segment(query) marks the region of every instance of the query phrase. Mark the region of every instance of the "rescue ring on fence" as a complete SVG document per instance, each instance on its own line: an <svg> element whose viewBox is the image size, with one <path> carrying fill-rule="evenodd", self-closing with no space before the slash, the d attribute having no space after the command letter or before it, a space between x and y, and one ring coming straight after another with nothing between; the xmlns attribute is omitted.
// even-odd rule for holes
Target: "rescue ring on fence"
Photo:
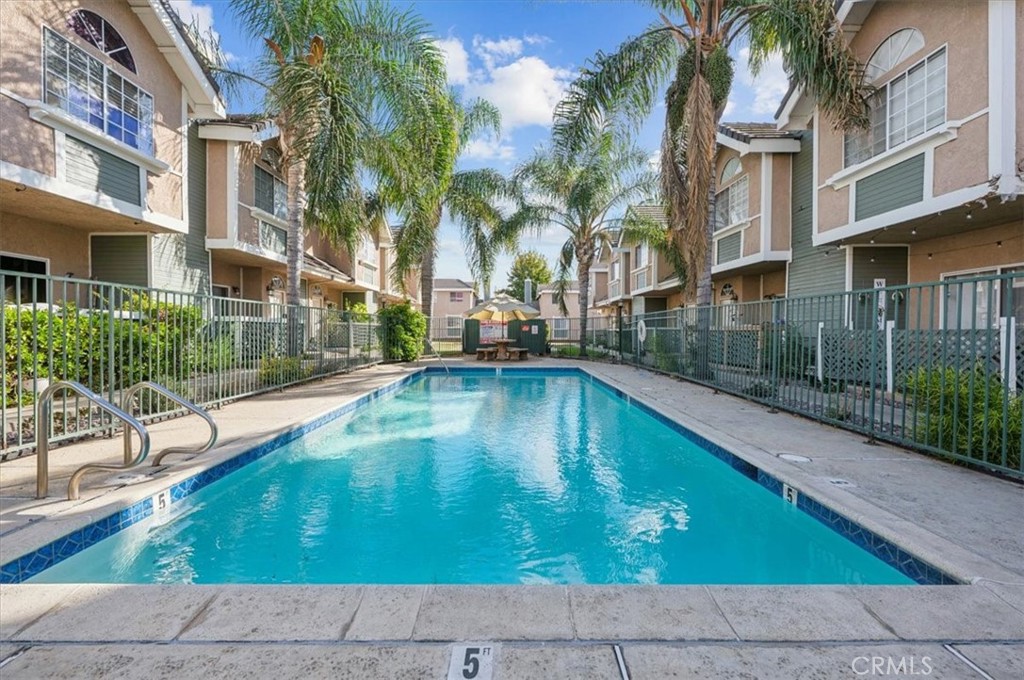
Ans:
<svg viewBox="0 0 1024 680"><path fill-rule="evenodd" d="M637 336L640 343L644 343L646 341L647 333L647 328L644 320L640 320L637 325Z"/></svg>

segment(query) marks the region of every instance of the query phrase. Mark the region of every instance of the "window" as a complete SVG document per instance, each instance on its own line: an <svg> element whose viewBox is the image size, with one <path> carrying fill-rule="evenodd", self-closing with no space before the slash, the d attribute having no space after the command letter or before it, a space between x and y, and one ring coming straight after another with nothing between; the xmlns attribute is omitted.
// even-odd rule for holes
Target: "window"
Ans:
<svg viewBox="0 0 1024 680"><path fill-rule="evenodd" d="M255 207L282 220L287 220L287 191L285 183L261 167L255 165Z"/></svg>
<svg viewBox="0 0 1024 680"><path fill-rule="evenodd" d="M871 110L871 129L847 134L844 141L844 164L849 167L896 147L946 122L946 52L944 47L885 84L880 86L869 102Z"/></svg>
<svg viewBox="0 0 1024 680"><path fill-rule="evenodd" d="M616 260L611 263L610 280L615 281L619 279L619 262L620 261Z"/></svg>
<svg viewBox="0 0 1024 680"><path fill-rule="evenodd" d="M720 185L724 185L741 171L741 164L739 159L734 157L727 161L723 169L719 182Z"/></svg>
<svg viewBox="0 0 1024 680"><path fill-rule="evenodd" d="M749 178L745 176L735 182L727 188L719 192L716 197L715 210L715 230L718 231L745 221L749 214L749 196L748 192Z"/></svg>
<svg viewBox="0 0 1024 680"><path fill-rule="evenodd" d="M879 45L865 67L865 80L870 83L874 82L904 60L924 47L925 43L923 36L917 29L907 28L896 32Z"/></svg>
<svg viewBox="0 0 1024 680"><path fill-rule="evenodd" d="M550 321L552 322L552 339L564 340L569 338L569 319L563 318L554 318Z"/></svg>
<svg viewBox="0 0 1024 680"><path fill-rule="evenodd" d="M77 10L69 17L68 26L81 38L133 73L137 72L134 60L125 42L118 32L104 19L93 12L86 10Z"/></svg>
<svg viewBox="0 0 1024 680"><path fill-rule="evenodd" d="M967 283L956 283L962 280L1008 273L1024 273L1024 265L1013 266L941 276L946 285L944 289L943 327L947 329L966 329L997 328L1000 316L1016 316L1018 320L1024 318L1024 276L1015 277L1007 281L978 281Z"/></svg>
<svg viewBox="0 0 1024 680"><path fill-rule="evenodd" d="M449 303L459 303L463 302L464 298L464 292L449 292Z"/></svg>
<svg viewBox="0 0 1024 680"><path fill-rule="evenodd" d="M634 247L634 270L645 266L649 263L649 252L647 244L643 243Z"/></svg>
<svg viewBox="0 0 1024 680"><path fill-rule="evenodd" d="M462 317L458 316L446 316L446 337L461 337L462 327Z"/></svg>
<svg viewBox="0 0 1024 680"><path fill-rule="evenodd" d="M115 139L150 154L153 150L153 97L147 93L50 29L44 28L44 86L46 103L65 111L71 116L105 132Z"/></svg>
<svg viewBox="0 0 1024 680"><path fill-rule="evenodd" d="M287 243L287 233L285 229L270 224L264 221L258 220L260 245L263 249L280 255L286 255Z"/></svg>
<svg viewBox="0 0 1024 680"><path fill-rule="evenodd" d="M46 276L49 263L45 260L4 254L0 256L0 270L13 273L2 275L5 302L17 302L23 304L30 304L36 302L46 302L48 298L46 280L31 275ZM27 276L18 276L23 273Z"/></svg>

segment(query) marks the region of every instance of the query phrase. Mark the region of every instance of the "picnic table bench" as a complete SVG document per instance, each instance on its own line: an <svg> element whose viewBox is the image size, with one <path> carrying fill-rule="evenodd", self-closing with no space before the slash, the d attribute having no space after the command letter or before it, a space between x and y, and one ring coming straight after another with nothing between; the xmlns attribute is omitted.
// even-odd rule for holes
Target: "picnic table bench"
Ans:
<svg viewBox="0 0 1024 680"><path fill-rule="evenodd" d="M483 346L476 349L477 360L493 360L497 358L498 350L497 346Z"/></svg>

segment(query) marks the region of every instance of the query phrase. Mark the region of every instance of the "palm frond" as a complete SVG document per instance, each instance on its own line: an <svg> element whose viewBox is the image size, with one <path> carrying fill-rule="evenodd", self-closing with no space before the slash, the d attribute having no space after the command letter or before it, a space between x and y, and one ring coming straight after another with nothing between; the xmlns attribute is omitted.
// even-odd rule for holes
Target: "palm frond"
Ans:
<svg viewBox="0 0 1024 680"><path fill-rule="evenodd" d="M627 40L613 54L599 52L587 63L555 109L552 135L555 147L567 153L577 152L613 123L629 131L635 130L650 112L678 56L678 45L669 28L656 23L640 35Z"/></svg>

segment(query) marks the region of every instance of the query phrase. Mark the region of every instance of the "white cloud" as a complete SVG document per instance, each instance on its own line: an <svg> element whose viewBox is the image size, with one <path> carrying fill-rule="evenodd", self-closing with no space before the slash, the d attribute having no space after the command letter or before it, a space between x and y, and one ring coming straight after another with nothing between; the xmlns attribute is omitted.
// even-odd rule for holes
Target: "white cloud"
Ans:
<svg viewBox="0 0 1024 680"><path fill-rule="evenodd" d="M525 34L523 40L530 45L545 45L551 43L552 39L547 36L536 34Z"/></svg>
<svg viewBox="0 0 1024 680"><path fill-rule="evenodd" d="M477 138L469 141L463 149L462 153L465 158L481 160L511 160L515 158L515 148L508 144L503 143L502 140L491 138Z"/></svg>
<svg viewBox="0 0 1024 680"><path fill-rule="evenodd" d="M728 117L731 113L735 111L736 107L736 102L731 98L727 100L726 105L723 112L723 119Z"/></svg>
<svg viewBox="0 0 1024 680"><path fill-rule="evenodd" d="M491 69L483 80L470 83L468 90L471 95L481 97L490 101L501 111L503 128L508 130L527 125L551 126L554 109L571 80L572 74L569 70L553 67L538 57L526 55L507 65Z"/></svg>
<svg viewBox="0 0 1024 680"><path fill-rule="evenodd" d="M466 85L469 81L469 56L461 40L454 37L438 40L437 44L444 54L448 75L448 82L452 84Z"/></svg>
<svg viewBox="0 0 1024 680"><path fill-rule="evenodd" d="M503 63L522 54L523 46L523 41L517 38L504 38L497 40L490 40L477 35L473 39L473 50L482 60L487 71L493 70L497 64Z"/></svg>
<svg viewBox="0 0 1024 680"><path fill-rule="evenodd" d="M751 112L758 115L773 115L786 92L788 88L788 78L784 70L780 53L774 53L767 61L756 76L751 72L748 65L749 57L749 48L745 47L740 50L738 60L740 64L739 77L740 82L752 89L754 94L754 99L750 107Z"/></svg>
<svg viewBox="0 0 1024 680"><path fill-rule="evenodd" d="M199 4L192 0L170 0L171 7L177 12L183 23L187 26L194 26L199 36L208 36L212 38L215 44L220 45L220 35L214 26L213 6L208 4ZM222 51L223 58L227 62L236 61L236 56L230 52ZM202 51L206 46L200 43L199 47ZM205 55L213 60L213 54Z"/></svg>

